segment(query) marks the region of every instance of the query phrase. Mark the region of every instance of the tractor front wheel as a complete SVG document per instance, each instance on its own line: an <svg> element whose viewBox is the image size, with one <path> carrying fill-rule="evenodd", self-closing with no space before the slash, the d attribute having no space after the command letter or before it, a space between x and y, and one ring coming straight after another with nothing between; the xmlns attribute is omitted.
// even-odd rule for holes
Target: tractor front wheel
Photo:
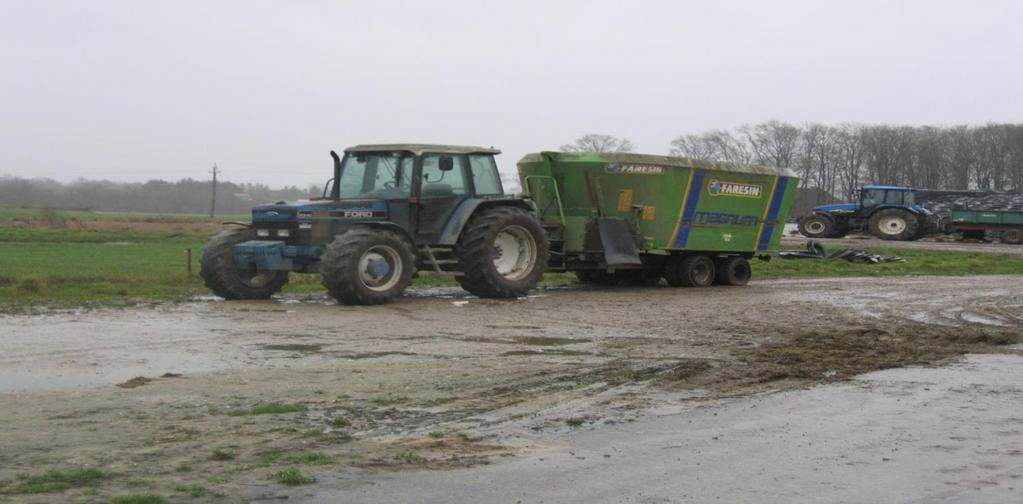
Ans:
<svg viewBox="0 0 1023 504"><path fill-rule="evenodd" d="M920 227L917 216L904 210L895 208L880 210L870 217L869 222L870 229L873 235L884 240L895 240L904 241L913 239L917 234Z"/></svg>
<svg viewBox="0 0 1023 504"><path fill-rule="evenodd" d="M798 223L798 229L801 234L810 238L829 238L836 234L835 225L830 218L820 214L814 213L800 219Z"/></svg>
<svg viewBox="0 0 1023 504"><path fill-rule="evenodd" d="M455 251L462 274L455 278L465 290L480 297L495 298L517 297L524 295L538 284L542 277L548 260L548 243L545 232L536 217L522 209L514 207L498 207L482 210L467 223L458 240Z"/></svg>
<svg viewBox="0 0 1023 504"><path fill-rule="evenodd" d="M237 265L234 250L236 245L256 238L253 231L246 229L236 229L222 232L212 237L204 248L200 262L200 274L206 286L218 296L231 300L267 299L281 290L288 281L288 271L248 271L240 269Z"/></svg>
<svg viewBox="0 0 1023 504"><path fill-rule="evenodd" d="M327 246L320 265L322 280L330 295L342 304L359 305L368 305L386 303L401 295L410 284L415 270L415 256L413 248L407 241L392 231L368 228L354 228L338 236Z"/></svg>

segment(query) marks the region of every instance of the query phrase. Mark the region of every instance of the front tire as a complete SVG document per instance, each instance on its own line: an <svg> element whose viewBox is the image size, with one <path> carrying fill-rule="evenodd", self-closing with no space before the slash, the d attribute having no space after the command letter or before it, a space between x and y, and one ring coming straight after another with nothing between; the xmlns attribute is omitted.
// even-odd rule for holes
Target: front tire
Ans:
<svg viewBox="0 0 1023 504"><path fill-rule="evenodd" d="M222 232L212 237L204 248L200 262L200 276L204 279L204 284L218 296L231 300L267 299L281 290L288 281L288 271L266 271L260 272L244 271L237 267L234 250L236 245L256 238L255 233L247 229L235 229Z"/></svg>
<svg viewBox="0 0 1023 504"><path fill-rule="evenodd" d="M482 210L467 223L458 240L455 251L462 274L455 278L465 290L477 296L489 298L505 298L522 296L539 283L545 270L549 254L546 235L539 221L531 214L522 209L514 207L497 207Z"/></svg>
<svg viewBox="0 0 1023 504"><path fill-rule="evenodd" d="M893 208L881 210L870 217L869 222L870 229L873 235L884 240L894 240L905 241L913 239L918 233L919 227L919 221L916 215L901 209Z"/></svg>
<svg viewBox="0 0 1023 504"><path fill-rule="evenodd" d="M798 229L801 234L810 238L828 238L835 235L835 223L829 218L820 214L814 213L800 219L798 223Z"/></svg>
<svg viewBox="0 0 1023 504"><path fill-rule="evenodd" d="M401 295L410 284L415 270L415 255L412 246L400 236L391 231L367 228L354 228L338 236L327 247L320 264L322 282L329 294L342 304L357 305L369 305L385 303Z"/></svg>

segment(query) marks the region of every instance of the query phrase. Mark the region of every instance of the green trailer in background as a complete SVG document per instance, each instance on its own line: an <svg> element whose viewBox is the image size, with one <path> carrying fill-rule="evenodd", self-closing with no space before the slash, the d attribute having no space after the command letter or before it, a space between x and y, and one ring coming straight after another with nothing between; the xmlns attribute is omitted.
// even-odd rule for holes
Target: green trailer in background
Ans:
<svg viewBox="0 0 1023 504"><path fill-rule="evenodd" d="M957 209L952 212L950 231L960 233L966 238L974 238L983 239L988 232L999 235L1001 242L1009 244L1023 244L1023 211L1015 210L981 210Z"/></svg>
<svg viewBox="0 0 1023 504"><path fill-rule="evenodd" d="M751 165L697 161L681 158L625 153L584 153L542 152L525 156L517 165L523 190L532 197L551 244L548 271L575 271L581 281L608 284L624 282L656 282L663 278L672 286L745 285L751 274L749 260L755 257L768 259L770 253L777 250L798 181L791 170Z"/></svg>

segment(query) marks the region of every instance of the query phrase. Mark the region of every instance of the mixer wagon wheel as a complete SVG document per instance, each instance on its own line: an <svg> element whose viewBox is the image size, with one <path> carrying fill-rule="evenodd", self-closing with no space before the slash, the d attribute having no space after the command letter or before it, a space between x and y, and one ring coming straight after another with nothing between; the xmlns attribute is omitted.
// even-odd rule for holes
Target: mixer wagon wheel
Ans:
<svg viewBox="0 0 1023 504"><path fill-rule="evenodd" d="M546 234L537 218L523 209L515 207L498 207L485 209L476 214L465 226L454 250L462 273L455 278L465 290L480 297L497 298L517 297L524 295L538 284L544 274L549 254Z"/></svg>
<svg viewBox="0 0 1023 504"><path fill-rule="evenodd" d="M408 241L391 231L366 228L353 228L337 237L328 245L320 263L322 283L330 295L342 304L365 305L385 303L401 295L411 282L414 271L415 253Z"/></svg>
<svg viewBox="0 0 1023 504"><path fill-rule="evenodd" d="M689 255L682 257L675 257L669 263L665 272L665 278L669 285L674 286L697 287L710 286L716 278L716 270L714 261L706 255Z"/></svg>
<svg viewBox="0 0 1023 504"><path fill-rule="evenodd" d="M211 238L204 248L200 262L200 274L206 286L219 296L230 300L249 299L267 299L279 291L288 281L288 271L243 271L236 265L234 249L236 244L255 239L255 233L249 229L241 230L236 229L222 232Z"/></svg>
<svg viewBox="0 0 1023 504"><path fill-rule="evenodd" d="M733 286L742 286L747 284L751 277L751 267L749 261L742 257L729 257L720 259L716 263L717 270L716 275L715 284Z"/></svg>

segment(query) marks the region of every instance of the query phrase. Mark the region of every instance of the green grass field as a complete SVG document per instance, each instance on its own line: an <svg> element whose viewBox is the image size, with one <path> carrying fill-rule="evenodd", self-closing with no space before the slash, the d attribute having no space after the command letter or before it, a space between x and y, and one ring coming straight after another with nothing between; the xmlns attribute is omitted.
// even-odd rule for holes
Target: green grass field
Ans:
<svg viewBox="0 0 1023 504"><path fill-rule="evenodd" d="M199 216L159 216L140 214L95 214L87 212L0 209L0 307L7 309L38 305L69 306L96 304L133 304L144 302L185 300L193 296L208 294L197 274L202 247L209 236L218 231L222 220L243 220L244 216L230 216L213 220ZM873 276L1015 274L1023 273L1023 257L985 254L913 250L877 249L870 252L904 257L908 262L876 265L849 263L844 261L792 260L753 261L754 279ZM323 292L318 276L293 274L284 293ZM423 274L416 285L455 285L452 279ZM548 285L568 284L575 280L572 274L549 274L545 280ZM193 274L187 272L187 249L192 251Z"/></svg>

